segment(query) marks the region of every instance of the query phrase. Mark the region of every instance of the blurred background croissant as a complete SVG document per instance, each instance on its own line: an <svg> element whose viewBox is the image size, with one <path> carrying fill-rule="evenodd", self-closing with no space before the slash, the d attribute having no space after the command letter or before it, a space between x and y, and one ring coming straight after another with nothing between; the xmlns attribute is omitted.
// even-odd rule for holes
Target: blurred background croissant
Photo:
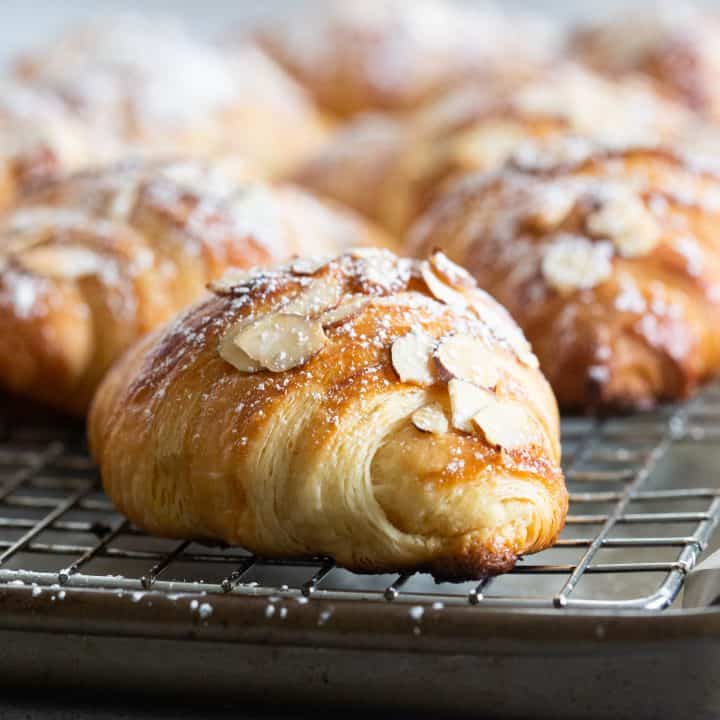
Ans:
<svg viewBox="0 0 720 720"><path fill-rule="evenodd" d="M686 396L720 371L716 321L720 299L718 211L720 139L720 14L708 3L520 1L493 4L471 0L297 0L177 2L104 0L69 4L8 2L0 10L0 279L0 344L12 350L0 356L0 387L82 415L103 375L131 344L204 295L206 286L231 266L243 268L370 244L417 256L439 246L507 306L540 351L542 365L564 410L615 405L635 409ZM575 271L573 282L551 283L545 258L571 247L557 264ZM538 210L555 217L559 199L576 198L543 232L527 231ZM647 245L626 249L622 237L638 234L638 223L653 228ZM627 304L628 286L643 277L644 303ZM632 199L630 220L607 199L619 194ZM608 271L593 280L595 254L618 246L604 259ZM506 179L497 196L485 186L493 172ZM612 154L643 146L662 149L659 154ZM566 354L556 352L559 336L571 346ZM519 182L517 165L531 171Z"/></svg>

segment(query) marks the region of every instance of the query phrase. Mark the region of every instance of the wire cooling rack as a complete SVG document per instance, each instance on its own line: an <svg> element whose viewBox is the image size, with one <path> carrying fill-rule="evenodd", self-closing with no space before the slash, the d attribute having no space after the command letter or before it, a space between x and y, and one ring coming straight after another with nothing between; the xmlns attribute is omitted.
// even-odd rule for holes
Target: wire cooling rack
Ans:
<svg viewBox="0 0 720 720"><path fill-rule="evenodd" d="M330 559L285 563L257 557L240 549L149 537L120 517L102 492L96 471L86 449L83 427L2 400L0 415L0 584L32 586L34 596L50 591L61 599L76 587L125 594L137 602L146 591L174 594L225 594L240 601L248 596L311 598L441 605L471 604L481 607L663 610L672 604L682 589L684 579L706 547L720 516L720 387L713 387L685 405L668 407L654 413L611 419L570 418L563 421L564 463L571 498L570 513L565 530L555 548L522 560L511 574L478 582L438 585L427 575L357 575L337 567Z"/></svg>

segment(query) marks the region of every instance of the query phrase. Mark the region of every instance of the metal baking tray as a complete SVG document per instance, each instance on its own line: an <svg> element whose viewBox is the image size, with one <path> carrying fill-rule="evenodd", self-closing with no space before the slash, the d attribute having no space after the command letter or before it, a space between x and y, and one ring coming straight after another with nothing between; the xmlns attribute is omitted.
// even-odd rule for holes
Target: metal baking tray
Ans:
<svg viewBox="0 0 720 720"><path fill-rule="evenodd" d="M720 563L712 557L698 569L697 562L712 550L713 532L720 518L720 387L711 387L690 402L645 414L610 419L568 418L563 421L564 464L572 502L567 526L556 548L525 559L509 575L465 584L436 584L426 575L354 575L328 561L280 562L259 558L239 549L147 537L118 514L103 494L86 450L83 427L0 397L0 677L4 686L123 691L232 702L246 700L455 712L481 717L714 718L720 710L720 686L713 673L720 659L720 611L712 605L720 595Z"/></svg>

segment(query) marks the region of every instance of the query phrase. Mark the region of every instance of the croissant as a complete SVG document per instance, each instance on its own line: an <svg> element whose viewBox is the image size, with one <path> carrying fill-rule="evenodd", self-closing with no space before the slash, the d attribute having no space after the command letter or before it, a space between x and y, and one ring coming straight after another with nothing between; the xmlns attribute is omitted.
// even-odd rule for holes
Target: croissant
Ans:
<svg viewBox="0 0 720 720"><path fill-rule="evenodd" d="M74 117L60 101L48 95L17 84L6 83L0 86L0 210L7 208L19 200L24 193L57 177L62 173L77 170L95 162L99 163L119 156L122 152L121 146L96 128L85 126Z"/></svg>
<svg viewBox="0 0 720 720"><path fill-rule="evenodd" d="M410 229L406 251L421 257L427 248L439 247L453 260L464 264L482 287L507 307L531 341L562 408L631 409L651 407L659 401L683 398L720 369L720 246L717 229L720 222L720 176L678 154L656 149L607 150L577 140L564 160L559 154L530 156L490 175L472 174L457 183Z"/></svg>
<svg viewBox="0 0 720 720"><path fill-rule="evenodd" d="M229 266L246 267L279 261L295 253L317 252L334 254L347 245L389 243L389 239L352 214L323 203L292 187L271 187L247 183L237 186L215 167L188 161L132 164L74 176L31 194L24 203L0 221L0 386L76 414L84 414L96 386L110 365L138 338L202 295L208 282L222 274Z"/></svg>
<svg viewBox="0 0 720 720"><path fill-rule="evenodd" d="M310 16L260 29L258 37L264 49L308 89L321 106L340 116L349 116L370 110L405 111L418 107L442 91L472 76L484 84L506 88L536 72L551 61L559 50L558 35L551 26L531 15L505 15L488 8L473 8L445 0L365 0L358 2L336 0Z"/></svg>
<svg viewBox="0 0 720 720"><path fill-rule="evenodd" d="M215 296L194 306L165 329L136 345L106 377L93 403L89 423L90 443L110 499L135 525L155 534L180 538L212 539L241 545L265 557L298 558L329 555L345 567L364 572L427 570L439 578L473 577L510 570L519 555L541 550L555 541L567 512L567 495L561 473L557 406L526 340L504 310L474 285L469 276L439 253L422 263L399 259L387 251L365 249L327 261L305 258L287 266L223 279L213 286Z"/></svg>
<svg viewBox="0 0 720 720"><path fill-rule="evenodd" d="M100 19L71 29L46 46L17 59L14 72L18 81L39 92L60 100L84 127L95 129L125 145L125 155L175 156L179 154L209 159L236 154L270 177L286 171L325 141L330 125L301 87L257 46L247 41L231 51L192 38L183 26L171 19L122 16Z"/></svg>
<svg viewBox="0 0 720 720"><path fill-rule="evenodd" d="M380 115L363 116L338 132L329 143L292 174L296 182L322 195L334 198L366 215L398 235L406 231L411 223L452 180L468 171L496 169L515 153L524 152L527 145L574 133L616 145L661 143L699 136L695 118L684 108L661 98L647 82L637 79L612 81L572 65L564 65L506 94L488 96L487 88L478 82L459 89L417 112L409 121ZM706 130L707 143L714 142Z"/></svg>
<svg viewBox="0 0 720 720"><path fill-rule="evenodd" d="M571 35L570 52L577 58L597 70L614 77L642 73L653 79L663 93L715 121L720 120L720 93L717 88L720 77L720 14L684 3L649 4L580 26Z"/></svg>

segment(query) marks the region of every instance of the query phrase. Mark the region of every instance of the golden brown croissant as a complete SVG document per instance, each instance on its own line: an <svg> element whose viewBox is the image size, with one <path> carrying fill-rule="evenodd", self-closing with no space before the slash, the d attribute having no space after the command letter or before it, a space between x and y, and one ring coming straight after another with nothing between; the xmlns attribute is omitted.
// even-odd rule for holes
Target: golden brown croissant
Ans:
<svg viewBox="0 0 720 720"><path fill-rule="evenodd" d="M457 262L463 263L483 287L507 307L531 340L562 408L647 407L662 399L684 398L702 381L720 371L720 176L660 149L602 150L577 141L567 158L530 156L493 175L469 175L446 193L410 231L406 250L421 257L427 248L439 247Z"/></svg>
<svg viewBox="0 0 720 720"><path fill-rule="evenodd" d="M399 259L386 250L350 252L332 261L304 259L285 267L225 279L214 286L215 296L195 306L160 333L143 340L114 367L98 391L89 419L90 440L109 497L134 523L150 532L171 537L216 539L243 546L265 557L331 556L346 567L362 571L431 570L437 577L454 578L509 571L519 556L551 545L563 526L568 500L561 472L557 406L525 338L506 312L474 284L469 276L439 253L423 263Z"/></svg>
<svg viewBox="0 0 720 720"><path fill-rule="evenodd" d="M571 51L576 57L595 69L614 77L642 73L654 79L662 92L717 121L720 117L720 15L685 3L661 3L644 5L603 20L585 24L577 28L571 39Z"/></svg>
<svg viewBox="0 0 720 720"><path fill-rule="evenodd" d="M615 145L665 142L694 134L695 120L687 110L661 98L646 81L634 80L611 81L572 65L564 65L506 95L489 97L485 87L476 83L453 92L414 115L409 121L378 115L360 117L340 132L293 176L297 182L323 195L340 200L396 233L402 233L448 181L468 171L495 169L530 142L576 133Z"/></svg>
<svg viewBox="0 0 720 720"><path fill-rule="evenodd" d="M66 172L72 171L118 157L123 153L123 146L97 128L87 126L79 121L60 101L47 94L16 84L6 83L0 86L0 210L12 205L25 192Z"/></svg>
<svg viewBox="0 0 720 720"><path fill-rule="evenodd" d="M328 8L326 3L320 12L262 30L258 34L263 47L307 88L322 106L339 115L346 116L370 110L404 111L417 107L433 96L472 75L485 85L507 87L536 72L553 58L558 50L557 36L548 25L534 17L525 15L504 15L489 8L472 8L444 0L363 0L359 2L336 0Z"/></svg>
<svg viewBox="0 0 720 720"><path fill-rule="evenodd" d="M125 143L135 154L196 156L207 159L237 154L268 175L286 171L325 140L329 127L302 88L254 44L245 43L231 52L193 38L170 18L123 17L102 19L72 29L53 42L17 61L17 79L30 87L60 99L81 122Z"/></svg>
<svg viewBox="0 0 720 720"><path fill-rule="evenodd" d="M129 165L71 177L34 194L0 222L0 386L76 413L83 413L107 368L131 343L201 295L207 284L231 266L245 267L275 262L297 253L317 252L334 253L347 246L388 242L384 235L353 215L323 203L292 187L237 186L212 166L180 161L172 163Z"/></svg>

